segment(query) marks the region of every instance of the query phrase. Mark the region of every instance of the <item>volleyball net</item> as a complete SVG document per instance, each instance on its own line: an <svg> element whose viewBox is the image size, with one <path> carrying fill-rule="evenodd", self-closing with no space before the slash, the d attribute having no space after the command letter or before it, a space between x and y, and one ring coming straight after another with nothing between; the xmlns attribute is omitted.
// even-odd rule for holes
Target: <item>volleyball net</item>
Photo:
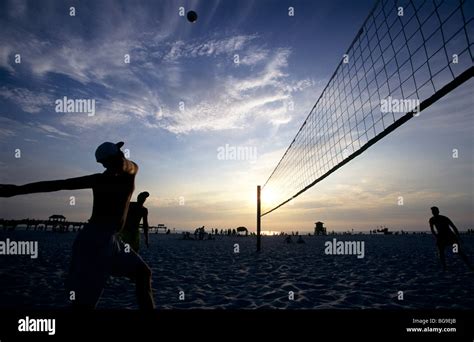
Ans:
<svg viewBox="0 0 474 342"><path fill-rule="evenodd" d="M350 46L343 55L335 71L283 156L263 186L258 188L258 202L262 206L257 208L257 234L260 229L260 218L268 214L294 199L319 182L442 97L471 78L474 73L473 61L474 49L474 5L472 0L422 1L407 1L380 0L375 4Z"/></svg>

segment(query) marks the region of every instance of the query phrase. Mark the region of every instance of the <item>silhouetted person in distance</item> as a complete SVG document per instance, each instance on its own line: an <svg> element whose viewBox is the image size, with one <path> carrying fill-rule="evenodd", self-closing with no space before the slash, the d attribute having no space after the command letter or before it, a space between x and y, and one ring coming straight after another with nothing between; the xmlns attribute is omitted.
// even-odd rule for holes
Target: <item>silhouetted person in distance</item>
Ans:
<svg viewBox="0 0 474 342"><path fill-rule="evenodd" d="M430 207L433 215L429 220L430 228L433 234L436 238L439 255L443 270L446 270L446 265L445 256L444 252L446 247L453 247L454 244L457 244L458 252L457 252L470 269L474 270L467 257L461 249L460 245L460 241L459 232L457 228L451 220L447 217L439 214L439 207Z"/></svg>
<svg viewBox="0 0 474 342"><path fill-rule="evenodd" d="M70 179L38 182L20 186L0 184L0 197L8 197L25 194L64 190L93 189L93 206L91 219L78 234L73 245L72 256L69 273L66 283L69 297L74 290L75 297L73 304L75 308L91 309L95 307L99 299L106 281L109 275L120 276L126 276L135 281L138 304L141 309L154 309L151 285L151 270L138 254L131 250L127 253L124 245L117 234L124 226L131 196L134 190L135 177L138 171L138 166L126 158L120 149L124 143L120 142L116 144L109 142L105 142L98 147L95 153L97 162L101 163L105 168L104 172Z"/></svg>
<svg viewBox="0 0 474 342"><path fill-rule="evenodd" d="M139 225L142 219L143 221L143 228L145 240L146 247L149 248L149 238L148 213L148 209L144 205L145 201L149 196L149 192L141 192L137 197L137 202L130 202L129 208L125 224L119 235L124 243L129 244L134 251L138 253L139 249L140 241Z"/></svg>

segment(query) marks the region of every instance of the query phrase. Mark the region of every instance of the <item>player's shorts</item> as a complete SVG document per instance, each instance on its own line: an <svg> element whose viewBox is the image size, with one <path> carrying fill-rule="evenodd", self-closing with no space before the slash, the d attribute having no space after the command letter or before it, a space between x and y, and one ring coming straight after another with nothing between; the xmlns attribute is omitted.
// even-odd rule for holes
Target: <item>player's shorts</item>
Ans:
<svg viewBox="0 0 474 342"><path fill-rule="evenodd" d="M132 279L145 272L149 274L151 272L148 266L139 255L135 253L132 249L126 250L125 246L114 230L104 231L103 227L99 227L94 224L87 224L84 228L78 235L74 243L72 251L72 258L68 277L66 283L67 294L72 301L76 304L87 307L95 307L102 293L105 283L110 275L117 276L126 276Z"/></svg>
<svg viewBox="0 0 474 342"><path fill-rule="evenodd" d="M448 234L438 235L437 240L437 244L439 248L444 248L450 246L451 246L456 243L458 243L458 239L455 234L451 233L452 234Z"/></svg>

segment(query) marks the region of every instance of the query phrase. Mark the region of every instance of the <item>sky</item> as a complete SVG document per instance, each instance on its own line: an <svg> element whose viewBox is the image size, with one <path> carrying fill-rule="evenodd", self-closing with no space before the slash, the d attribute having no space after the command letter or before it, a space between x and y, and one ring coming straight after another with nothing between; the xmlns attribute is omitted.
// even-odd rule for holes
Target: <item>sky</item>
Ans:
<svg viewBox="0 0 474 342"><path fill-rule="evenodd" d="M163 223L170 228L189 229L204 225L209 228L233 228L243 225L254 231L256 219L256 185L265 183L325 86L373 5L374 1L138 1L134 2L120 1L2 1L0 5L0 183L22 184L35 181L69 178L104 171L95 161L94 150L103 141L124 141L129 157L140 166L134 197L141 191L149 191L151 195L147 202L150 224ZM263 230L312 232L315 221L323 221L330 231L369 230L384 225L394 230L427 230L431 206L436 205L463 230L474 227L473 80L451 93L294 201L261 219ZM0 200L0 218L46 218L52 214L63 214L70 220L86 221L91 214L92 196L90 189L21 196ZM73 99L95 99L95 114L56 112L55 101L66 97ZM233 160L218 153L233 147L256 152L244 160ZM198 12L198 20L193 24L180 14L180 7ZM294 16L288 16L288 7L294 7ZM458 158L452 158L453 148L458 150ZM403 196L404 205L398 205L398 197ZM21 63L16 63L16 54L21 56ZM70 196L74 196L76 202L71 206Z"/></svg>

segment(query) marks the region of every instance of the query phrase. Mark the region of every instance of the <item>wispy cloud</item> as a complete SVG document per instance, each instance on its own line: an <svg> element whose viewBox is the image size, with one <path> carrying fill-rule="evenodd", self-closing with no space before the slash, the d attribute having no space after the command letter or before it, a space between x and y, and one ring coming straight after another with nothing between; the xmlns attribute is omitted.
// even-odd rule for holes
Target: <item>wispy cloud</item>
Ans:
<svg viewBox="0 0 474 342"><path fill-rule="evenodd" d="M54 100L51 95L43 92L37 92L24 88L8 88L4 86L0 89L0 96L15 103L20 106L23 111L30 113L36 113L40 112L43 108L48 107L52 109L54 104Z"/></svg>
<svg viewBox="0 0 474 342"><path fill-rule="evenodd" d="M169 50L165 55L163 59L166 62L174 62L184 58L208 57L212 56L216 57L224 54L228 55L243 50L251 41L256 39L257 35L238 35L229 37L209 39L193 43L180 40L166 45Z"/></svg>
<svg viewBox="0 0 474 342"><path fill-rule="evenodd" d="M8 45L3 44L1 45L0 46L0 67L5 68L8 72L12 73L14 72L14 68L10 65L10 56L13 54L12 47Z"/></svg>
<svg viewBox="0 0 474 342"><path fill-rule="evenodd" d="M288 66L288 60L291 53L290 49L277 49L268 59L268 63L262 63L260 69L243 75L228 75L229 72L219 73L208 83L214 86L209 90L210 95L194 103L190 100L185 110L165 113L164 117L170 119L161 126L174 133L188 133L192 131L208 131L230 129L239 129L246 128L252 122L256 120L263 120L277 125L289 122L291 118L288 108L288 103L292 98L292 94L314 85L313 81L309 79L301 80L293 80L285 70ZM246 66L239 66L235 68L246 68Z"/></svg>
<svg viewBox="0 0 474 342"><path fill-rule="evenodd" d="M145 23L149 19L148 9L137 6L132 13L113 13L123 22L118 30L95 20L94 39L70 29L71 21L63 18L65 30L47 36L9 24L1 39L0 65L14 75L17 67L13 62L13 54L17 51L22 53L22 70L29 70L34 77L44 80L53 75L65 77L78 83L70 83L66 93L71 97L80 93L81 98L91 98L97 101L97 114L93 117L66 114L60 117L60 124L73 128L86 129L109 125L121 125L133 121L147 127L164 129L176 134L246 128L257 122L279 125L287 123L291 120L287 107L293 95L313 86L314 82L310 79L298 79L291 75L289 61L292 49L282 46L270 47L262 36L255 34L209 32L206 36L195 39L184 35L177 41L172 39L174 30L178 30L177 19L160 18L161 28L158 33L143 29L143 25L136 25L136 18ZM36 91L2 88L0 95L14 102L27 112L37 113L54 102L54 98L66 95L61 88L54 89L54 97L47 96L46 86ZM130 55L130 65L124 62L125 53ZM26 11L20 6L14 7L18 13ZM186 108L182 111L178 105L183 100ZM234 55L239 55L239 61L235 64Z"/></svg>
<svg viewBox="0 0 474 342"><path fill-rule="evenodd" d="M247 50L247 52L240 61L241 64L246 65L252 66L264 61L268 56L269 54L269 50L265 49L260 49L256 48L248 52Z"/></svg>
<svg viewBox="0 0 474 342"><path fill-rule="evenodd" d="M14 130L4 128L0 128L0 139L5 138L12 137L16 135Z"/></svg>
<svg viewBox="0 0 474 342"><path fill-rule="evenodd" d="M52 126L44 124L38 124L36 127L40 130L46 132L47 134L52 136L57 135L64 137L70 137L71 135L56 128Z"/></svg>
<svg viewBox="0 0 474 342"><path fill-rule="evenodd" d="M36 139L31 138L33 133L54 138L69 138L73 136L61 128L51 126L53 125L43 123L38 121L33 121L23 122L12 119L5 117L0 116L0 140L11 139L15 139L15 141L22 137L24 141L37 142Z"/></svg>

